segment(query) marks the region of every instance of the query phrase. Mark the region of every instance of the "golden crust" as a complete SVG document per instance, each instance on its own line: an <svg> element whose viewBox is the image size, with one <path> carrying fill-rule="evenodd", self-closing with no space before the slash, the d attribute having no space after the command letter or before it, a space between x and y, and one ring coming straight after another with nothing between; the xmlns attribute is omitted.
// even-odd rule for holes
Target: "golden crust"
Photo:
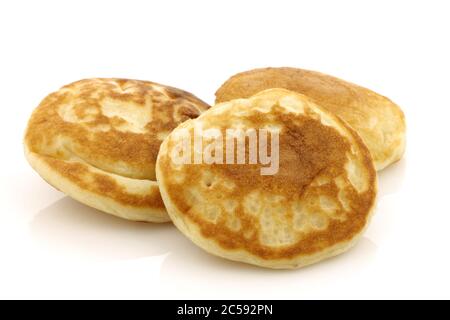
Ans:
<svg viewBox="0 0 450 320"><path fill-rule="evenodd" d="M151 221L160 222L169 220L164 208L155 179L155 161L161 142L177 125L188 119L196 117L210 107L188 92L152 82L122 79L85 79L65 86L45 98L31 116L25 136L25 153L31 165L48 181L57 188L84 203L110 213L133 220Z"/></svg>
<svg viewBox="0 0 450 320"><path fill-rule="evenodd" d="M403 112L397 105L387 98L367 89L331 76L317 72L292 68L285 67L281 68L266 68L256 69L236 74L226 81L216 92L216 103L222 102L238 98L247 98L260 91L271 88L283 88L307 95L320 105L342 118L361 136L371 152L377 170L381 170L387 166L397 161L402 157L405 147L405 120Z"/></svg>
<svg viewBox="0 0 450 320"><path fill-rule="evenodd" d="M347 250L362 233L369 221L376 195L376 174L369 151L358 135L341 120L315 104L305 96L282 89L271 89L259 93L248 99L236 99L216 106L196 119L185 122L172 132L162 144L157 162L156 172L165 205L174 224L190 239L208 252L230 259L272 268L293 268L310 264ZM178 144L181 130L190 130L199 125L204 129L215 128L223 132L230 128L266 128L279 131L280 160L278 174L264 176L260 175L261 164L175 164L170 156Z"/></svg>

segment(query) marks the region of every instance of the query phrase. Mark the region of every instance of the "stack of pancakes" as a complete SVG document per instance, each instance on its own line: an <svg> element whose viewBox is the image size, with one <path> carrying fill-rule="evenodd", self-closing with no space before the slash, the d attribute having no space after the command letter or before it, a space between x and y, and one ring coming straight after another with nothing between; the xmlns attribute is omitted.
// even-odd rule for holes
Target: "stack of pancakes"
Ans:
<svg viewBox="0 0 450 320"><path fill-rule="evenodd" d="M372 91L321 73L291 68L268 68L248 71L233 76L216 91L216 105L212 107L186 91L148 81L116 79L87 79L70 84L47 96L32 114L25 136L25 154L32 167L51 185L84 204L125 219L150 222L172 222L184 235L206 251L225 258L271 268L298 268L341 253L353 246L369 224L375 203L377 190L377 171L399 160L405 149L405 120L401 109L390 100ZM193 133L198 127L225 134L230 128L240 132L265 129L269 135L277 135L278 167L274 174L261 174L264 165L260 162L175 162L173 156L181 144L188 144L189 149L203 159L210 150L196 148L194 139L185 140L186 132Z"/></svg>

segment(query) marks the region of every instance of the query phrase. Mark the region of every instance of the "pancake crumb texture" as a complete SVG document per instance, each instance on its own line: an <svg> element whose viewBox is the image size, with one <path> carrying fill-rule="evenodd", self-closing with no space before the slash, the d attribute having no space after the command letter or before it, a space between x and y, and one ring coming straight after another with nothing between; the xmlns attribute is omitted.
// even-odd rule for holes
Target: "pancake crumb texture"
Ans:
<svg viewBox="0 0 450 320"><path fill-rule="evenodd" d="M368 224L376 196L376 172L369 151L357 134L341 120L316 104L306 96L283 89L269 89L246 99L238 99L219 104L196 119L187 121L176 129L162 144L157 163L157 175L163 198L170 216L177 227L195 243L210 253L229 259L270 268L296 268L310 264L345 251L354 244ZM279 171L273 175L260 175L261 164L180 164L172 161L170 155L179 143L181 129L191 130L200 125L205 129L214 128L224 131L229 128L262 128L279 134Z"/></svg>
<svg viewBox="0 0 450 320"><path fill-rule="evenodd" d="M161 142L177 125L188 119L196 117L210 107L188 92L151 82L125 79L103 79L97 78L74 82L47 96L35 110L29 121L24 140L26 157L34 169L46 180L55 187L81 202L98 209L126 219L142 221L163 222L169 220L161 198L155 176L155 163Z"/></svg>

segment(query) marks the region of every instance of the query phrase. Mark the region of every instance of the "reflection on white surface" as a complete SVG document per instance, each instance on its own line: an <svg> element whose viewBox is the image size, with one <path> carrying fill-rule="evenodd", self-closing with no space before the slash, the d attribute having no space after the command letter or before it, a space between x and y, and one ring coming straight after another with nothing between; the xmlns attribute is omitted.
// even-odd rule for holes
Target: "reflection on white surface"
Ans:
<svg viewBox="0 0 450 320"><path fill-rule="evenodd" d="M301 291L302 286L315 286L323 282L339 282L341 278L351 274L355 275L364 270L365 266L369 265L376 254L377 246L365 236L356 246L342 255L325 260L317 264L294 270L272 270L227 260L206 254L200 248L194 248L189 241L181 241L175 250L164 259L161 270L161 280L165 298L175 295L180 297L189 295L193 287L204 298L214 298L226 294L233 298L241 298L288 297L291 290ZM333 274L339 274L339 278L333 278Z"/></svg>
<svg viewBox="0 0 450 320"><path fill-rule="evenodd" d="M59 254L80 256L92 259L110 260L138 258L165 254L170 251L172 234L176 231L170 223L160 224L127 221L104 213L84 205L68 197L64 197L37 213L31 223L31 230L33 238L38 242Z"/></svg>
<svg viewBox="0 0 450 320"><path fill-rule="evenodd" d="M401 160L391 165L380 172L378 172L378 197L379 199L387 195L391 195L396 193L400 191L404 183L404 179L406 175L407 169L407 159L406 154Z"/></svg>
<svg viewBox="0 0 450 320"><path fill-rule="evenodd" d="M336 270L342 277L347 273L356 273L372 262L378 247L366 237L362 238L357 245L346 253L309 267L296 270L270 270L227 260L208 254L188 240L171 224L155 224L132 222L120 219L83 205L68 197L64 197L36 214L30 225L33 242L56 256L85 262L94 261L110 262L164 256L160 269L160 297L187 296L194 285L197 292L207 292L212 285L221 287L221 294L235 291L237 283L241 288L237 295L244 297L254 291L254 287L264 285L276 290L312 281L337 281L327 277L327 270ZM208 293L204 298L215 296ZM135 263L145 263L142 259Z"/></svg>

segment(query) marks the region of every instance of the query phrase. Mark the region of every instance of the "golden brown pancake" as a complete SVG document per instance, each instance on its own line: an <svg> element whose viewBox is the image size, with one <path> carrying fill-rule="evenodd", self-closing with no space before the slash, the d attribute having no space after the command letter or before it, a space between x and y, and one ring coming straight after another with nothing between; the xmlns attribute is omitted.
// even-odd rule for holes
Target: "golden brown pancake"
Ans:
<svg viewBox="0 0 450 320"><path fill-rule="evenodd" d="M266 68L256 69L236 74L226 81L216 92L216 103L238 98L247 98L260 91L271 88L283 88L307 95L319 104L340 117L356 130L367 145L374 160L376 169L380 170L397 161L402 157L405 147L405 119L401 108L387 98L365 88L328 75L312 71L284 67L282 68Z"/></svg>
<svg viewBox="0 0 450 320"><path fill-rule="evenodd" d="M157 158L156 173L162 196L170 217L178 229L199 246L212 254L233 260L270 268L295 268L311 264L343 252L352 246L361 235L368 224L376 198L376 172L369 151L357 133L336 116L316 104L306 96L283 89L269 89L246 99L237 99L217 105L193 120L189 120L178 127L164 140ZM199 126L204 130L214 129L226 136L226 129L256 130L267 129L271 136L279 134L279 170L273 175L260 175L266 164L245 162L244 164L188 162L196 157L181 157L186 162L174 161L184 140L197 153L218 155L219 148L212 153L208 148L212 136L203 136L203 148L194 148L195 139L183 140L186 136L192 135ZM250 159L250 139L246 139L246 159ZM272 148L272 141L265 147ZM224 143L223 154L227 150Z"/></svg>
<svg viewBox="0 0 450 320"><path fill-rule="evenodd" d="M140 221L159 222L169 221L155 177L155 163L161 142L177 125L188 119L197 117L200 113L208 109L208 105L189 93L178 89L147 81L119 79L86 79L65 86L46 97L34 111L29 122L24 141L26 157L31 165L47 182L80 202L108 213L127 219Z"/></svg>

